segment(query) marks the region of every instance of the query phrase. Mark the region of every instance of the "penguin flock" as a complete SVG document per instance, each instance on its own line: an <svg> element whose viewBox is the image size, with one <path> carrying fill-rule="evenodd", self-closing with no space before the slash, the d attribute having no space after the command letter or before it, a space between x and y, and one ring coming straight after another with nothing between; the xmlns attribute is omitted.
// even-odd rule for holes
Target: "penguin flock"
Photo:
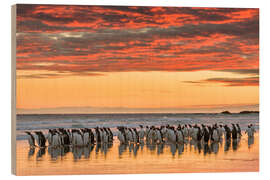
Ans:
<svg viewBox="0 0 270 180"><path fill-rule="evenodd" d="M127 151L134 154L135 158L139 149L143 149L145 145L148 150L152 153L163 154L164 147L169 147L170 151L174 157L177 151L178 155L182 154L186 146L189 144L190 148L194 147L195 152L200 153L202 150L204 155L213 153L217 154L225 139L224 152L229 151L232 146L233 151L237 150L242 135L239 124L224 125L220 124L207 125L203 124L199 125L197 124L193 125L189 124L174 126L166 124L168 125L154 126L144 126L140 124L138 128L133 127L133 128L122 126L116 127L118 131L115 138L110 128L98 127L90 129L89 128L75 129L66 129L62 128L54 129L49 129L47 135L40 131L28 132L30 131L25 131L28 137L29 148L28 157L33 156L35 152L35 147L39 147L37 158L41 158L46 152L46 148L48 147L48 154L51 156L52 160L65 156L67 153L72 152L74 159L89 158L91 153L95 149L96 154L100 152L106 156L109 149L113 147L113 143L116 138L118 138L118 146L119 158L121 158L122 154ZM255 129L253 125L249 124L245 132L248 137L248 147L250 148L254 141L254 137Z"/></svg>
<svg viewBox="0 0 270 180"><path fill-rule="evenodd" d="M40 131L36 131L33 133L26 131L25 132L28 137L27 136L28 142L30 147L37 147L44 148L47 146L51 147L68 146L76 146L80 147L87 146L93 144L102 144L113 143L113 134L110 128L101 127L97 127L92 129L88 128L76 129L66 129L62 128L54 129L49 129L47 135L45 135Z"/></svg>
<svg viewBox="0 0 270 180"><path fill-rule="evenodd" d="M167 124L168 125L154 126L147 126L139 125L139 128L132 128L124 126L117 126L117 137L121 145L122 144L143 144L141 143L153 144L184 143L185 140L189 140L198 141L203 143L214 142L219 142L225 139L226 141L231 140L238 140L242 137L241 129L239 124L231 124L231 128L227 125L217 124L210 125L200 124L202 125L194 124L195 125L187 124L175 126ZM102 127L94 127L96 128L68 129L61 128L55 129L49 129L48 134L44 135L42 131L35 131L33 132L25 131L28 137L28 142L30 147L37 147L44 148L47 146L51 147L66 146L74 146L78 147L87 146L93 144L112 144L114 140L114 136L110 128ZM251 123L245 132L249 137L253 137L255 132L256 132L254 127Z"/></svg>
<svg viewBox="0 0 270 180"><path fill-rule="evenodd" d="M219 142L223 140L223 138L228 141L229 140L235 140L240 139L242 135L240 125L238 124L230 124L233 126L229 127L228 125L217 125L219 124L207 125L201 124L200 126L196 124L195 125L187 124L181 125L180 123L177 127L167 124L166 126L162 125L158 127L154 126L147 126L144 128L141 124L138 130L135 128L130 128L123 126L117 127L118 131L117 137L121 144L136 143L140 143L144 142L152 144L169 143L182 143L186 140L200 141L204 143L213 142ZM253 136L255 131L254 127L252 124L248 126L247 132L249 137Z"/></svg>

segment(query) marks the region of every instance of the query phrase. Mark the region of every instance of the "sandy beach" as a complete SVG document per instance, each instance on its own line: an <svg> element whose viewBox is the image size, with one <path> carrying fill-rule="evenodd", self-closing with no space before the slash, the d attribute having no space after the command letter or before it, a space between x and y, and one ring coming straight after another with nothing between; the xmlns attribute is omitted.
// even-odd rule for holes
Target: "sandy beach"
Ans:
<svg viewBox="0 0 270 180"><path fill-rule="evenodd" d="M253 139L249 139L245 133L238 143L225 144L225 142L219 143L214 143L200 146L199 144L190 141L183 145L129 145L125 146L120 144L116 139L111 147L107 146L98 146L70 149L53 149L49 148L43 149L36 148L30 149L26 140L17 141L17 175L57 175L64 174L68 175L73 174L113 174L156 173L185 173L228 172L254 172L259 171L259 133L257 132Z"/></svg>

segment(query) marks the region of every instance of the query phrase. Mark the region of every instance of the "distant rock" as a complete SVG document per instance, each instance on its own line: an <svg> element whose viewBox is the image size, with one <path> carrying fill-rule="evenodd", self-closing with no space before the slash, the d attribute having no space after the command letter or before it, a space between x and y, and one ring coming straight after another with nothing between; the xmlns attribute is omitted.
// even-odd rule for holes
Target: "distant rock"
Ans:
<svg viewBox="0 0 270 180"><path fill-rule="evenodd" d="M225 111L221 112L221 114L230 114L232 113L228 111Z"/></svg>
<svg viewBox="0 0 270 180"><path fill-rule="evenodd" d="M255 113L259 113L259 111L242 111L238 114L246 114Z"/></svg>

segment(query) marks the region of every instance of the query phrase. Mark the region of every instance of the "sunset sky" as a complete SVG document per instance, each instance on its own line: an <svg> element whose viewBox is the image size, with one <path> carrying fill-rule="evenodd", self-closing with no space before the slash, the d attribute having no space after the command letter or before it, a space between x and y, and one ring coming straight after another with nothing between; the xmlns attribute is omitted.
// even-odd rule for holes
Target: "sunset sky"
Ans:
<svg viewBox="0 0 270 180"><path fill-rule="evenodd" d="M225 110L236 112L243 110L258 110L259 106L259 9L225 8L152 7L88 6L40 5L17 5L17 60L17 113L110 113L155 112L219 112Z"/></svg>

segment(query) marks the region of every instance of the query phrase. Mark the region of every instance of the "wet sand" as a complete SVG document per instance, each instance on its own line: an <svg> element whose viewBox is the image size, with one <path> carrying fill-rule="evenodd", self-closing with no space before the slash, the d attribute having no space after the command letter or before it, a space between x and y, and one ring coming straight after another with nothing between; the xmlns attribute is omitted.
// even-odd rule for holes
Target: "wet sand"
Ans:
<svg viewBox="0 0 270 180"><path fill-rule="evenodd" d="M230 144L222 143L214 143L206 145L201 145L192 141L188 142L184 145L128 145L130 146L120 145L116 139L113 145L109 146L92 146L81 148L52 148L40 149L38 148L30 149L26 140L17 141L17 175L58 175L63 174L67 175L76 174L107 174L162 173L188 173L211 172L255 172L259 171L259 133L255 133L254 139L248 139L247 135L244 135L239 142L231 142Z"/></svg>

